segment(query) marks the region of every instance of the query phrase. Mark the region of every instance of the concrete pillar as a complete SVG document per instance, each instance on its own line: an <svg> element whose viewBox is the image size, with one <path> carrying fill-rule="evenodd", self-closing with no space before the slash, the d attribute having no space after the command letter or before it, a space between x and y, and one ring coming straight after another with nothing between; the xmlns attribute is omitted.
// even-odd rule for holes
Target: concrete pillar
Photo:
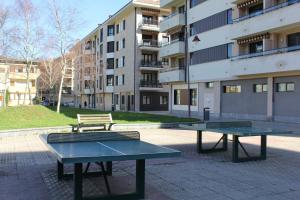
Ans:
<svg viewBox="0 0 300 200"><path fill-rule="evenodd" d="M274 109L273 111L274 105L273 106L274 102L274 79L273 77L269 77L268 80L268 85L267 102L267 120L272 121L273 121L273 117L274 113L273 114Z"/></svg>

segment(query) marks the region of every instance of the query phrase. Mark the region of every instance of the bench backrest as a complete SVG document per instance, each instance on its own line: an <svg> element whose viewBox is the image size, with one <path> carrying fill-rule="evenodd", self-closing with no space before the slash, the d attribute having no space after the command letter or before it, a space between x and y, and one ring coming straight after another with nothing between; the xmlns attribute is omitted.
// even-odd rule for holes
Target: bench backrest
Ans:
<svg viewBox="0 0 300 200"><path fill-rule="evenodd" d="M106 124L113 123L112 116L111 114L77 114L77 119L79 124Z"/></svg>

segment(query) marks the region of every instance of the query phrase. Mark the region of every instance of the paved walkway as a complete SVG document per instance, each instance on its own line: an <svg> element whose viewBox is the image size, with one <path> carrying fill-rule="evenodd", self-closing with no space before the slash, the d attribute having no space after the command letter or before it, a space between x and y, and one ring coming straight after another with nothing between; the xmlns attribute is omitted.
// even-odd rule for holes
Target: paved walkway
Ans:
<svg viewBox="0 0 300 200"><path fill-rule="evenodd" d="M230 162L231 157L230 153L218 153L207 155L198 155L195 148L196 132L190 131L161 129L153 130L141 130L141 139L156 144L174 148L184 152L180 158L146 161L146 199L161 200L169 200L173 199L184 200L248 200L252 199L265 200L300 200L300 136L288 137L269 137L268 143L269 149L267 161L234 164ZM30 136L8 137L0 138L0 199L7 200L63 200L72 199L72 181L57 181L56 174L56 161L36 134ZM124 191L134 187L134 162L116 162L114 166L113 177L108 178L114 192ZM85 179L84 194L105 193L103 180L99 178ZM253 152L258 151L258 138L242 139L247 143L246 147ZM214 135L207 135L206 141L210 143L219 139Z"/></svg>

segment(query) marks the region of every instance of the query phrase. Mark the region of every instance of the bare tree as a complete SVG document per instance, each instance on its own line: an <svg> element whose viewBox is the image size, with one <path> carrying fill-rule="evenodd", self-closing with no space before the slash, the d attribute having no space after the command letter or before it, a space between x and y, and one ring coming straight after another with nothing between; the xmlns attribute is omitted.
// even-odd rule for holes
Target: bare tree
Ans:
<svg viewBox="0 0 300 200"><path fill-rule="evenodd" d="M7 23L9 15L9 11L8 8L6 8L0 7L0 54L1 56L6 55L8 47L7 40L8 40L7 36L8 32L6 28Z"/></svg>
<svg viewBox="0 0 300 200"><path fill-rule="evenodd" d="M55 0L49 0L49 5L51 12L50 19L52 23L53 27L53 46L56 50L60 57L61 77L59 88L58 99L57 110L58 114L60 112L60 108L62 93L64 82L65 77L69 62L72 58L71 57L72 53L68 55L68 51L70 50L73 45L75 40L72 36L78 27L79 25L76 19L76 13L77 13L75 9L70 7L63 9L61 5Z"/></svg>
<svg viewBox="0 0 300 200"><path fill-rule="evenodd" d="M49 91L49 95L50 101L53 101L54 97L54 89L58 86L60 78L61 78L61 73L60 64L53 58L48 58L43 61L43 65L40 68L39 87L42 89Z"/></svg>
<svg viewBox="0 0 300 200"><path fill-rule="evenodd" d="M17 30L14 36L14 41L16 45L17 49L17 53L24 59L26 63L25 67L26 77L26 85L23 105L26 101L26 96L27 90L29 97L29 104L32 104L31 92L30 79L30 75L34 69L34 61L38 58L40 51L39 46L40 48L40 43L43 36L41 27L40 27L38 22L39 18L37 15L37 10L33 4L31 0L15 0L15 10L17 14Z"/></svg>

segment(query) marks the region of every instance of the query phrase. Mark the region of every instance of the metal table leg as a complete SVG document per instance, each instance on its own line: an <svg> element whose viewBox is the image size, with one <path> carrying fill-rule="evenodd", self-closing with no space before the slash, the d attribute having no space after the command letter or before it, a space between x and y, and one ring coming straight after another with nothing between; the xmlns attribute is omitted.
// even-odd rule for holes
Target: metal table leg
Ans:
<svg viewBox="0 0 300 200"><path fill-rule="evenodd" d="M82 163L77 163L75 164L74 165L74 200L82 200L83 191L82 190Z"/></svg>

